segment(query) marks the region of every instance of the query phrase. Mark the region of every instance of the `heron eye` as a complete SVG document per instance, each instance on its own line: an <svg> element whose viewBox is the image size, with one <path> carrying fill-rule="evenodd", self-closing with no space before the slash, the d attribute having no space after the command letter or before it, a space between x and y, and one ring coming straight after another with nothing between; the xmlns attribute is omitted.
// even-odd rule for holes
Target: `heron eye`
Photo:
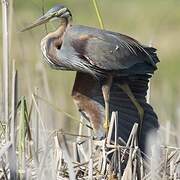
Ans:
<svg viewBox="0 0 180 180"><path fill-rule="evenodd" d="M55 39L54 42L54 47L58 49L59 51L61 49L62 43L61 39Z"/></svg>
<svg viewBox="0 0 180 180"><path fill-rule="evenodd" d="M59 44L58 46L57 44L57 49L60 50L62 45L63 44Z"/></svg>

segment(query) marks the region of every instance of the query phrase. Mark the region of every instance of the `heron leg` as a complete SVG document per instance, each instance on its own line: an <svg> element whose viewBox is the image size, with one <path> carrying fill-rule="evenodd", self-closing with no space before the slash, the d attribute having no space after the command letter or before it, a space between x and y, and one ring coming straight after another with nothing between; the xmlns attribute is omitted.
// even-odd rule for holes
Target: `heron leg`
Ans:
<svg viewBox="0 0 180 180"><path fill-rule="evenodd" d="M105 120L103 126L105 129L107 133L109 126L109 106L110 94L110 90L112 83L112 79L113 79L111 75L110 75L102 86L102 92L104 100L105 106Z"/></svg>
<svg viewBox="0 0 180 180"><path fill-rule="evenodd" d="M119 87L125 92L132 102L136 108L138 112L140 120L139 129L139 137L140 137L142 126L143 121L144 117L144 110L133 94L128 84L124 83L125 84L118 84Z"/></svg>

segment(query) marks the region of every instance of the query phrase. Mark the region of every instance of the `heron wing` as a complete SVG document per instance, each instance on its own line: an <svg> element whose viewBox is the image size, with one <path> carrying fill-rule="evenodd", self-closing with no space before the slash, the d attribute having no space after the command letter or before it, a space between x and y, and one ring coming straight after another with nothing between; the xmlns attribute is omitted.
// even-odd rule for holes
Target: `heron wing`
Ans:
<svg viewBox="0 0 180 180"><path fill-rule="evenodd" d="M156 69L156 63L159 61L155 53L156 49L150 47L146 47L142 45L137 41L125 35L108 31L82 26L76 26L76 30L72 33L74 34L72 41L72 45L78 56L88 62L93 66L106 70L113 70L128 69L133 66L137 64L147 64L151 66L153 70Z"/></svg>

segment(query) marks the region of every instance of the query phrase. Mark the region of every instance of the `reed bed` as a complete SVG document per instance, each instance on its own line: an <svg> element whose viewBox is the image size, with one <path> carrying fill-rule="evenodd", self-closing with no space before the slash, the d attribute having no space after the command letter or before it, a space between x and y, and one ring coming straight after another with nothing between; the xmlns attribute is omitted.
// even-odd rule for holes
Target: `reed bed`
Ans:
<svg viewBox="0 0 180 180"><path fill-rule="evenodd" d="M111 118L110 127L105 139L100 141L96 140L93 135L93 131L90 124L81 118L79 124L79 132L76 134L70 133L60 130L49 131L41 116L40 105L38 101L43 100L37 95L32 93L32 100L29 106L25 97L22 97L17 104L15 109L16 119L14 124L15 134L14 145L12 141L5 141L5 134L1 131L0 146L1 146L0 153L1 162L0 175L0 179L72 179L116 179L125 180L136 179L142 180L161 179L163 180L180 179L180 148L160 145L157 140L153 139L154 145L151 149L151 156L143 155L140 151L137 142L137 134L138 124L134 124L127 143L117 137L117 127L118 113L113 111ZM6 156L7 152L11 152L14 156L9 159L9 156ZM112 140L112 131L115 131L115 136ZM9 119L13 120L13 113L11 113ZM39 122L38 126L32 121L37 121ZM38 116L38 119L35 118L37 112ZM167 129L163 132L167 134ZM170 139L172 135L169 133Z"/></svg>
<svg viewBox="0 0 180 180"><path fill-rule="evenodd" d="M160 130L161 137L165 137L165 144L159 138L153 139L152 137L150 141L154 141L154 146L150 147L151 155L146 155L140 152L137 141L137 134L138 124L134 124L128 140L126 143L122 139L117 137L117 128L118 112L113 112L111 116L110 128L105 139L99 141L94 137L91 125L84 118L78 119L63 111L47 99L41 97L37 89L31 95L31 99L27 100L28 98L20 95L18 96L18 72L16 69L15 60L10 60L9 57L10 46L9 41L9 25L8 18L12 19L12 12L8 14L8 4L12 5L12 1L2 0L3 34L3 88L3 118L0 122L0 179L10 179L14 180L19 179L36 179L41 180L52 179L56 180L63 179L95 179L144 180L176 180L180 179L180 148L176 147L178 143L169 146L171 140L179 141L178 133L171 132L170 124ZM68 117L79 123L79 130L77 134L68 132L61 129L50 130L47 125L43 115L45 110L47 114L52 114L51 109L62 112ZM98 8L97 2L93 0L93 2L101 28L105 28ZM112 132L115 131L115 136L112 140ZM48 107L44 110L44 103ZM12 71L10 74L10 64ZM50 120L53 121L53 115ZM11 17L7 16L11 13Z"/></svg>

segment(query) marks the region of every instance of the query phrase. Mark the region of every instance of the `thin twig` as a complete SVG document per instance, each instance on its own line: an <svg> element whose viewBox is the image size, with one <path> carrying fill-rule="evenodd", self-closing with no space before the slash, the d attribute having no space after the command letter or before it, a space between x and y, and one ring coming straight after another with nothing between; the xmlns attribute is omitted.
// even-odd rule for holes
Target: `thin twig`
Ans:
<svg viewBox="0 0 180 180"><path fill-rule="evenodd" d="M93 0L93 3L97 16L101 29L105 29L104 28L103 20L102 20L100 12L97 4L96 0Z"/></svg>

